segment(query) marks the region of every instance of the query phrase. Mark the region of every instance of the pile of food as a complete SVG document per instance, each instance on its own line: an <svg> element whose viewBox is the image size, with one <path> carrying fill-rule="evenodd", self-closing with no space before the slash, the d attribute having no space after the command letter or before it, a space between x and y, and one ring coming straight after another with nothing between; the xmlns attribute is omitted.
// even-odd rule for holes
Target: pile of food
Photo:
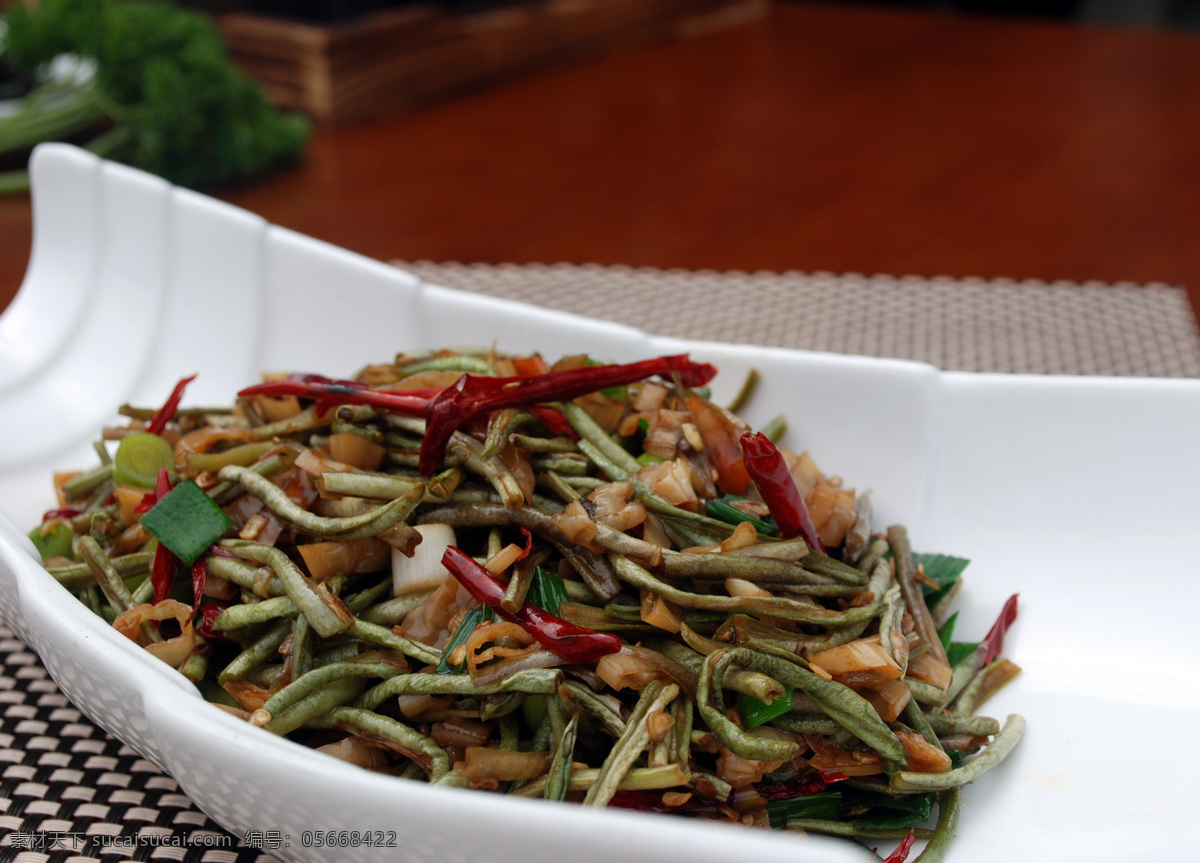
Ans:
<svg viewBox="0 0 1200 863"><path fill-rule="evenodd" d="M683 355L615 365L571 355L549 367L542 357L445 351L369 366L349 381L293 373L242 389L231 408L180 408L186 378L160 409L121 408L128 424L104 430L95 470L56 476L59 504L31 534L51 575L122 633L193 680L208 700L255 725L373 771L443 785L859 838L903 840L887 860L903 861L916 839L929 840L918 860L940 860L957 824L960 788L999 763L1019 740L1025 721L975 715L979 704L1020 670L1000 655L1005 632L1016 616L1015 596L980 643L954 642L952 605L966 560L914 553L903 526L872 527L869 497L822 473L811 456L778 448L782 419L754 432L736 414L753 389L754 375L730 407L715 405L705 388L717 370Z"/></svg>

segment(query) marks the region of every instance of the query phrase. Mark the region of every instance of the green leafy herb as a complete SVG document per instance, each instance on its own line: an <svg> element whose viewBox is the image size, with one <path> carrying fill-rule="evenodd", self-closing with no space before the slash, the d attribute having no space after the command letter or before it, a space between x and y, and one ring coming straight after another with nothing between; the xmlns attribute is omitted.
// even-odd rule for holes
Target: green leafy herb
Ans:
<svg viewBox="0 0 1200 863"><path fill-rule="evenodd" d="M436 669L436 673L441 674L463 673L466 669L466 659L457 665L452 665L449 661L449 657L457 648L465 643L479 623L493 619L491 609L486 607L480 607L469 610L463 617L453 636L446 645Z"/></svg>
<svg viewBox="0 0 1200 863"><path fill-rule="evenodd" d="M190 565L230 528L231 521L218 505L191 480L185 480L177 485L141 517L141 526L181 560Z"/></svg>
<svg viewBox="0 0 1200 863"><path fill-rule="evenodd" d="M946 646L947 658L952 667L964 659L978 648L978 643L951 642Z"/></svg>
<svg viewBox="0 0 1200 863"><path fill-rule="evenodd" d="M236 70L229 60L219 33L208 16L167 2L120 0L41 0L36 9L15 3L7 11L3 57L16 67L29 73L64 53L96 61L94 79L73 83L52 82L34 91L17 112L0 120L0 152L16 152L42 141L62 140L104 128L85 145L96 154L123 161L184 186L203 187L244 180L298 158L311 131L307 120L299 115L283 116L267 103L258 84ZM0 175L0 180L15 180L11 175Z"/></svg>
<svg viewBox="0 0 1200 863"><path fill-rule="evenodd" d="M557 572L538 566L535 570L526 597L527 601L552 614L557 615L560 603L570 601L562 578Z"/></svg>
<svg viewBox="0 0 1200 863"><path fill-rule="evenodd" d="M954 586L970 562L969 559L942 554L930 553L913 553L914 564L922 566L925 576L938 585L936 589L928 584L922 586L928 607L932 607Z"/></svg>
<svg viewBox="0 0 1200 863"><path fill-rule="evenodd" d="M948 618L939 630L939 637L944 649L949 649L958 616L957 610Z"/></svg>

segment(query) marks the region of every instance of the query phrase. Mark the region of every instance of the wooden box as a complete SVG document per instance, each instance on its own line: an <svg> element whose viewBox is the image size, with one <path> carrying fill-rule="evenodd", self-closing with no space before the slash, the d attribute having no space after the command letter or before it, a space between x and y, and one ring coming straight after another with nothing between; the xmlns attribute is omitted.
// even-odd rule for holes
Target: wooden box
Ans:
<svg viewBox="0 0 1200 863"><path fill-rule="evenodd" d="M763 16L769 10L769 0L543 0L470 15L451 15L426 4L379 12L352 23L320 26L240 12L217 17L234 63L263 83L268 98L279 107L303 109L320 123L347 124L409 108L534 71L672 39L688 37Z"/></svg>

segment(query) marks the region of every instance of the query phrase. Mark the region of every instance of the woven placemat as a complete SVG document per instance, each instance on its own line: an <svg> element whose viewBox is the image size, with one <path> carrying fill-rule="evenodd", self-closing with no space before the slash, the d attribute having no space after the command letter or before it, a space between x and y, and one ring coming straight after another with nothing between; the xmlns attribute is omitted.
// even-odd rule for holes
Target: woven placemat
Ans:
<svg viewBox="0 0 1200 863"><path fill-rule="evenodd" d="M1200 377L1200 338L1183 291L1166 285L1073 285L1026 282L754 273L704 273L591 266L474 266L420 262L401 265L430 282L630 324L658 334L920 360L951 370L1042 373ZM270 832L234 838L200 812L169 776L82 717L53 683L39 659L7 630L0 632L0 863L114 863L126 860L169 860L190 863L272 863Z"/></svg>
<svg viewBox="0 0 1200 863"><path fill-rule="evenodd" d="M934 278L788 273L701 272L589 265L476 265L394 262L429 282L628 324L659 335L916 360L954 371L1168 377L1200 377L1200 336L1184 290L1164 284L1147 285Z"/></svg>

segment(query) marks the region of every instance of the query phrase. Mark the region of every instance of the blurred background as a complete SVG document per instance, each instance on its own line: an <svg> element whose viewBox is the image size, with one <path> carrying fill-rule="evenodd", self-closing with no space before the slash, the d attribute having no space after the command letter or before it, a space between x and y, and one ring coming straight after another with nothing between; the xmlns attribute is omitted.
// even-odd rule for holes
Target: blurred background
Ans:
<svg viewBox="0 0 1200 863"><path fill-rule="evenodd" d="M286 126L269 126L273 143L254 165L198 171L187 151L151 150L150 169L262 215L268 220L381 260L514 264L565 262L696 270L795 271L1179 285L1200 305L1200 71L1200 0L893 0L889 2L790 2L783 0L459 0L395 3L378 0L194 0L185 5L213 22L234 69L251 77ZM32 220L27 194L0 196L0 304L16 292L27 260ZM104 117L75 141L113 146L119 118ZM137 163L128 137L116 136L116 157ZM190 115L180 108L169 126L184 129ZM20 168L19 146L0 167ZM195 123L194 139L220 123Z"/></svg>

